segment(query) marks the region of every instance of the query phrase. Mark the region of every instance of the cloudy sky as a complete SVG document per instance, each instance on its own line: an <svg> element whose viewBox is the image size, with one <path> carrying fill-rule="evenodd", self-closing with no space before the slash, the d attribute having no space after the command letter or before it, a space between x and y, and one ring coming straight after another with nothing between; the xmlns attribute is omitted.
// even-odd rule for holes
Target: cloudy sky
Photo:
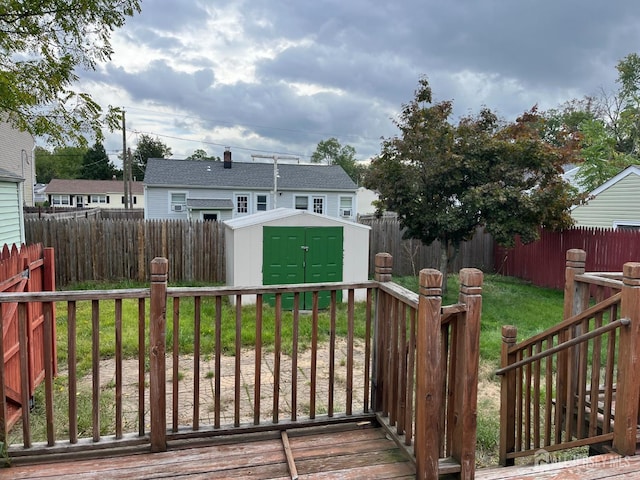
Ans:
<svg viewBox="0 0 640 480"><path fill-rule="evenodd" d="M113 35L114 56L95 72L81 72L81 88L93 94L101 104L125 107L128 145L134 148L141 132L157 137L173 149L173 158L184 158L199 148L219 157L228 145L236 161L251 161L251 155L292 155L308 161L319 141L332 137L355 148L360 161L380 152L380 139L397 133L393 121L403 104L411 100L420 76L428 77L436 100L453 100L456 117L476 112L485 105L509 121L537 103L542 110L557 107L567 100L616 90L617 62L631 52L640 52L640 5L637 0L439 0L372 1L368 0L219 0L214 2L191 0L141 0L142 12ZM122 148L122 132L107 135L105 146L110 153Z"/></svg>

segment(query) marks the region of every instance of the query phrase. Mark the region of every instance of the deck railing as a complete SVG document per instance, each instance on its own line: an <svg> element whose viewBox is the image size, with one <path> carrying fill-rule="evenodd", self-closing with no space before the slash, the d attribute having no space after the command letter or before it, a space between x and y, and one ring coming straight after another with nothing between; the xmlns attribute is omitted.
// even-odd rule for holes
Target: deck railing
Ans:
<svg viewBox="0 0 640 480"><path fill-rule="evenodd" d="M635 454L638 417L638 394L640 385L637 375L640 334L640 264L626 263L622 274L602 273L585 273L585 251L569 249L567 257L564 311L564 321L528 339L516 343L517 329L512 326L504 326L501 366L497 373L501 376L501 411L500 464L511 466L516 458L527 456L546 456L551 452L577 447L611 445L621 454Z"/></svg>
<svg viewBox="0 0 640 480"><path fill-rule="evenodd" d="M46 369L40 413L22 409L22 422L9 429L4 406L0 411L0 442L9 443L9 458L14 462L48 461L113 449L165 451L171 442L242 432L249 433L331 423L381 421L415 458L419 478L436 478L440 473L455 472L468 479L474 472L478 347L482 273L474 269L461 270L459 303L441 307L441 275L435 270L422 270L419 295L391 283L391 256L379 253L374 281L252 287L204 287L172 288L167 286L167 260L158 258L151 263L151 287L138 289L0 294L0 308L17 303L20 317L33 302L42 303L46 331L50 336L57 321L59 334L66 331L66 346L58 345L58 351L68 353L58 366L60 377L55 379L53 368ZM31 427L36 416L44 418L46 438L34 441ZM311 311L300 310L299 301L304 292L311 292L313 300ZM133 333L138 352L125 351L123 336ZM90 342L91 359L79 358L79 342ZM293 296L293 310L285 312L282 306L284 296ZM329 308L322 312L318 307L320 296L329 295ZM64 420L56 409L60 404L68 405ZM112 348L108 359L101 352L107 344ZM255 341L245 342L242 337L250 331ZM77 327L89 321L88 333ZM45 349L45 357L53 358L52 349ZM355 301L364 294L364 307ZM347 301L338 303L339 291ZM20 337L21 350L28 340ZM3 373L0 365L0 388Z"/></svg>
<svg viewBox="0 0 640 480"><path fill-rule="evenodd" d="M442 275L438 270L429 269L421 270L419 278L419 294L414 294L390 282L391 257L380 254L376 258L376 278L379 282L376 308L378 321L376 330L373 392L374 408L382 422L392 428L416 459L418 478L437 478L437 474L456 473L462 478L472 478L475 466L477 399L482 273L476 269L461 269L459 276L460 288L458 304L442 307Z"/></svg>

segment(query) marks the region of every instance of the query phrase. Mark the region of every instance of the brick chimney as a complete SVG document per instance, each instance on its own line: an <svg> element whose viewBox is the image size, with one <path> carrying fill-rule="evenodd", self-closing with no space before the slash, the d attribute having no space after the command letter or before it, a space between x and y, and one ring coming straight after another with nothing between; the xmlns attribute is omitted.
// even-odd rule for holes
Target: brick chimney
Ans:
<svg viewBox="0 0 640 480"><path fill-rule="evenodd" d="M231 169L232 167L231 151L230 151L229 147L227 147L224 152L223 160L224 168L227 169Z"/></svg>

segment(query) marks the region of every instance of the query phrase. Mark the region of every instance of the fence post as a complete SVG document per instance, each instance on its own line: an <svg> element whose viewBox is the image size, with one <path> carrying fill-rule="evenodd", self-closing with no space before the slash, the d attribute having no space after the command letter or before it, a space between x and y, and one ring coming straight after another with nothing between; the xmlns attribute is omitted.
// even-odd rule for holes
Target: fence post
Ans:
<svg viewBox="0 0 640 480"><path fill-rule="evenodd" d="M165 362L166 338L166 310L168 267L168 259L156 257L151 261L150 310L150 342L149 346L150 372L150 411L151 423L150 430L151 452L167 451L166 436L166 366Z"/></svg>
<svg viewBox="0 0 640 480"><path fill-rule="evenodd" d="M475 470L476 430L477 426L477 404L480 326L482 302L483 271L473 268L465 268L459 271L460 284L459 303L466 304L466 311L464 315L458 316L457 351L462 357L456 363L455 381L452 387L455 391L454 420L452 435L451 456L461 464L460 479L473 479Z"/></svg>
<svg viewBox="0 0 640 480"><path fill-rule="evenodd" d="M630 320L630 325L621 327L618 357L618 374L616 398L613 447L620 455L636 455L636 437L637 433L640 385L640 377L638 373L640 366L640 263L630 262L623 265L623 282L620 317Z"/></svg>
<svg viewBox="0 0 640 480"><path fill-rule="evenodd" d="M444 413L442 407L442 391L441 332L442 274L438 270L430 269L422 269L420 273L418 314L416 328L416 364L415 435L416 478L423 479L437 479L439 472L439 455L442 432L440 430L441 418Z"/></svg>
<svg viewBox="0 0 640 480"><path fill-rule="evenodd" d="M372 359L371 392L372 406L372 411L376 412L381 411L384 407L383 402L383 398L385 382L385 368L386 362L385 358L386 338L385 332L388 324L387 308L387 303L385 300L385 295L378 290L376 294L376 303L374 321L374 333ZM378 282L388 282L392 280L393 262L393 257L388 253L379 253L375 255L375 272L374 279Z"/></svg>
<svg viewBox="0 0 640 480"><path fill-rule="evenodd" d="M515 464L514 459L507 459L507 454L515 451L515 431L516 379L516 370L512 370L503 374L501 380L500 426L499 464L503 466L511 466ZM502 327L501 368L505 368L516 360L514 356L509 354L509 349L516 343L517 333L517 327L506 325Z"/></svg>

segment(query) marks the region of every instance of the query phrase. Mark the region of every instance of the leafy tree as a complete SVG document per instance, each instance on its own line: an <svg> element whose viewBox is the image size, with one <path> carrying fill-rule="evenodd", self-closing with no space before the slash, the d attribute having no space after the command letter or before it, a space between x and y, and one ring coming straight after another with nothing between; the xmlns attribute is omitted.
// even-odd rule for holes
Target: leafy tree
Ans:
<svg viewBox="0 0 640 480"><path fill-rule="evenodd" d="M599 120L592 120L581 123L581 131L583 135L581 154L583 160L576 177L580 184L586 192L590 192L616 175L625 168L635 163L635 157L616 151L616 137L608 130L603 122Z"/></svg>
<svg viewBox="0 0 640 480"><path fill-rule="evenodd" d="M88 149L81 147L57 147L51 151L41 147L36 147L35 153L36 165L36 177L38 182L45 183L49 183L52 178L69 179L80 178L83 164L83 158Z"/></svg>
<svg viewBox="0 0 640 480"><path fill-rule="evenodd" d="M110 160L102 143L96 142L93 147L88 150L83 157L83 161L81 175L81 179L108 180L112 179L114 175L117 175L118 171L115 166Z"/></svg>
<svg viewBox="0 0 640 480"><path fill-rule="evenodd" d="M311 162L316 163L323 163L340 165L354 182L359 184L362 177L367 168L362 164L357 162L355 158L356 151L352 146L348 145L342 146L338 140L333 137L327 140L320 141L311 157Z"/></svg>
<svg viewBox="0 0 640 480"><path fill-rule="evenodd" d="M193 154L187 157L186 159L191 160L204 160L221 162L222 161L220 157L218 156L209 156L207 152L205 150L201 149L197 149L195 150L194 150Z"/></svg>
<svg viewBox="0 0 640 480"><path fill-rule="evenodd" d="M640 155L640 55L633 53L628 55L618 62L617 69L619 73L617 81L620 85L619 93L622 109L620 116L620 123L622 132L626 137L626 141L620 142L627 147L625 153L629 153L636 156Z"/></svg>
<svg viewBox="0 0 640 480"><path fill-rule="evenodd" d="M169 147L157 138L153 139L150 135L142 134L138 140L132 163L132 174L134 178L141 180L144 178L144 174L147 162L149 158L166 158L172 156L171 148Z"/></svg>
<svg viewBox="0 0 640 480"><path fill-rule="evenodd" d="M85 135L90 133L101 139L103 116L101 108L88 94L76 91L71 87L78 78L78 68L94 69L98 63L109 59L113 51L110 42L110 37L113 30L124 25L126 18L140 12L140 0L22 0L3 3L0 10L0 110L14 127L37 136L45 135L50 140L60 145L67 143L86 145ZM106 118L108 126L114 127L119 120L118 112L111 108Z"/></svg>
<svg viewBox="0 0 640 480"><path fill-rule="evenodd" d="M534 109L520 117L515 123L502 125L490 110L484 109L476 116L462 118L457 126L450 123L453 104L448 100L432 104L432 92L427 80L422 78L411 102L403 106L399 120L395 122L400 131L399 135L383 141L381 154L372 160L365 185L380 192L379 206L397 213L407 237L419 239L426 244L439 240L441 248L440 270L446 275L449 261L456 253L461 242L470 238L478 226L484 226L500 244L511 245L518 234L526 242L537 238L539 226L562 228L573 224L568 210L574 200L559 174L566 155L565 150L542 140L540 125L543 119Z"/></svg>

